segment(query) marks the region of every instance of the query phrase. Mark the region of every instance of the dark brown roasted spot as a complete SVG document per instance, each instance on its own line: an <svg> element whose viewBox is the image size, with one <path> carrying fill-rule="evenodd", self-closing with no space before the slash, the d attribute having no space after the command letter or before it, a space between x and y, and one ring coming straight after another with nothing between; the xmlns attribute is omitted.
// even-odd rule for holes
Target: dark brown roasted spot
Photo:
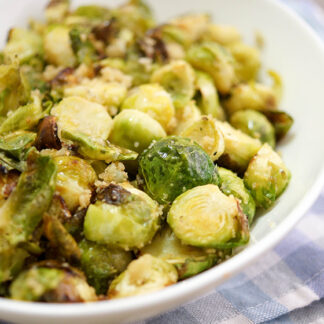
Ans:
<svg viewBox="0 0 324 324"><path fill-rule="evenodd" d="M110 184L109 186L101 190L97 193L97 199L101 200L109 204L117 205L121 205L129 201L130 197L131 197L131 193L120 186L115 184Z"/></svg>
<svg viewBox="0 0 324 324"><path fill-rule="evenodd" d="M116 19L112 18L111 20L103 22L102 24L96 26L92 29L92 33L95 37L96 39L101 41L105 43L109 43L116 35L118 30L117 25Z"/></svg>
<svg viewBox="0 0 324 324"><path fill-rule="evenodd" d="M38 132L35 145L38 150L47 149L57 149L57 150L61 149L62 145L57 133L57 127L56 118L53 116L47 116L40 123Z"/></svg>

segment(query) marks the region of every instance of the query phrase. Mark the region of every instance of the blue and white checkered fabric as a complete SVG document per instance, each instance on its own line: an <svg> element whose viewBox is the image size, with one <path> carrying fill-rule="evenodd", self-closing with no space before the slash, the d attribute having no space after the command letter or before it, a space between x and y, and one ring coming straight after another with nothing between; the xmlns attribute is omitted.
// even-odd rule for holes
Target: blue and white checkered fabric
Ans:
<svg viewBox="0 0 324 324"><path fill-rule="evenodd" d="M322 193L310 210L303 218L296 228L274 249L239 275L220 286L209 295L188 304L168 313L150 319L136 324L212 324L216 323L231 324L263 323L272 324L278 323L295 324L324 323L324 188ZM324 14L316 5L315 1L309 0L281 0L296 10L318 33L324 39Z"/></svg>

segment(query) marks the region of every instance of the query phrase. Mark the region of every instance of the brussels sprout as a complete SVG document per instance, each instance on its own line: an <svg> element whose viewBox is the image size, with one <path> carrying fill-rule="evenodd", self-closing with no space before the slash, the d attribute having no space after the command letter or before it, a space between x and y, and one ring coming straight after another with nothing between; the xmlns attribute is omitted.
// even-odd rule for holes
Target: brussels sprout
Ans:
<svg viewBox="0 0 324 324"><path fill-rule="evenodd" d="M84 239L79 244L81 251L81 268L85 273L89 282L96 290L97 294L106 294L108 287L108 282L125 270L127 266L132 260L132 256L131 252L127 252L120 249L114 249L88 241Z"/></svg>
<svg viewBox="0 0 324 324"><path fill-rule="evenodd" d="M43 111L40 96L37 90L32 94L32 102L20 107L7 117L4 121L0 126L0 134L4 134L10 132L18 130L28 130L32 129L36 126L40 119L44 117L47 111Z"/></svg>
<svg viewBox="0 0 324 324"><path fill-rule="evenodd" d="M271 147L275 148L275 129L265 116L261 113L257 111L253 110L241 110L243 111L238 111L231 115L230 120L231 125L240 130L251 137L259 139L263 143L268 143Z"/></svg>
<svg viewBox="0 0 324 324"><path fill-rule="evenodd" d="M33 31L21 28L15 28L10 30L8 41L3 51L5 61L10 62L17 59L20 64L24 63L28 63L31 58L37 56L42 56L43 51L42 44L42 38L38 34Z"/></svg>
<svg viewBox="0 0 324 324"><path fill-rule="evenodd" d="M97 203L89 205L84 224L84 232L85 236L88 240L96 242L100 244L106 244L113 247L119 247L128 250L136 248L141 248L149 242L150 242L157 230L159 221L160 211L158 204L143 192L131 186L110 184L107 188L102 189L99 193Z"/></svg>
<svg viewBox="0 0 324 324"><path fill-rule="evenodd" d="M213 24L209 24L205 32L202 36L203 39L207 41L212 41L220 44L224 46L228 46L228 45L237 43L241 40L241 36L239 32L235 27L228 25Z"/></svg>
<svg viewBox="0 0 324 324"><path fill-rule="evenodd" d="M26 161L24 160L18 161L15 159L10 157L6 154L5 153L0 151L0 167L5 169L6 171L17 170L21 172L25 171L26 169Z"/></svg>
<svg viewBox="0 0 324 324"><path fill-rule="evenodd" d="M292 126L294 122L293 118L287 113L282 111L265 111L264 113L267 118L272 124L274 128L276 137L277 141L278 140L282 139L288 132Z"/></svg>
<svg viewBox="0 0 324 324"><path fill-rule="evenodd" d="M173 284L177 282L178 277L177 272L174 266L158 258L156 258L148 254L142 256L138 259L131 262L123 273L115 279L113 281L109 288L108 295L109 299L116 298L120 298L151 293Z"/></svg>
<svg viewBox="0 0 324 324"><path fill-rule="evenodd" d="M53 195L55 186L56 168L54 163L49 157L43 156L39 156L35 153L28 155L28 169L21 174L17 185L9 197L0 208L0 236L9 243L10 246L15 246L19 243L27 242L41 220L43 214L48 208L51 202ZM0 251L1 254L1 246Z"/></svg>
<svg viewBox="0 0 324 324"><path fill-rule="evenodd" d="M270 207L274 202L285 190L290 180L291 176L290 172L285 165L281 158L268 144L264 144L250 162L248 167L244 175L244 183L250 190L254 198L257 205L266 209Z"/></svg>
<svg viewBox="0 0 324 324"><path fill-rule="evenodd" d="M199 247L214 248L231 248L242 245L247 243L249 239L249 231L247 218L240 209L237 200L232 196L228 197L222 193L216 185L210 184L191 189L176 198L170 209L167 217L167 221L177 237L181 240L182 243Z"/></svg>
<svg viewBox="0 0 324 324"><path fill-rule="evenodd" d="M44 45L45 59L51 64L58 66L67 67L76 65L76 58L73 51L71 44L69 33L69 29L66 27L58 25L48 30L44 37Z"/></svg>
<svg viewBox="0 0 324 324"><path fill-rule="evenodd" d="M210 268L221 260L224 255L222 252L211 249L209 250L181 244L183 243L176 237L173 231L166 225L162 231L156 234L151 244L145 247L141 250L141 254L149 254L155 257L157 257L175 266L178 272L179 279L184 279L190 277Z"/></svg>
<svg viewBox="0 0 324 324"><path fill-rule="evenodd" d="M38 127L38 131L35 145L38 150L47 149L53 149L60 150L62 147L61 142L58 136L58 130L56 120L57 119L53 116L46 116L40 123Z"/></svg>
<svg viewBox="0 0 324 324"><path fill-rule="evenodd" d="M181 132L180 136L191 139L200 145L211 158L215 162L224 152L225 148L224 137L218 126L216 125L214 120L207 116L202 116L199 120L195 122Z"/></svg>
<svg viewBox="0 0 324 324"><path fill-rule="evenodd" d="M64 88L64 96L69 97L74 96L81 97L90 101L96 102L108 108L109 112L114 110L118 111L117 110L126 96L127 90L126 86L118 83L111 83L105 82L100 79L95 79L91 80L85 79L81 84L74 86Z"/></svg>
<svg viewBox="0 0 324 324"><path fill-rule="evenodd" d="M54 161L57 167L57 178L56 189L60 194L63 198L67 205L70 211L74 211L79 206L83 207L83 208L87 207L90 202L91 192L92 187L97 178L96 173L88 162L77 157L71 156L61 156L56 158L55 156Z"/></svg>
<svg viewBox="0 0 324 324"><path fill-rule="evenodd" d="M176 110L176 119L175 124L171 129L172 131L168 133L178 135L192 124L200 120L201 118L201 113L199 109L196 105L194 101L190 101L187 105L180 107Z"/></svg>
<svg viewBox="0 0 324 324"><path fill-rule="evenodd" d="M234 62L233 58L230 52L219 44L210 42L205 42L203 43L194 45L189 48L187 55L187 59L194 68L199 69L209 74L213 77L217 90L222 94L227 94L236 82L236 78L235 71L233 66Z"/></svg>
<svg viewBox="0 0 324 324"><path fill-rule="evenodd" d="M217 182L214 171L214 165L211 159L205 151L191 140L173 136L161 140L153 144L139 156L139 161L140 173L144 180L146 192L154 199L163 204L171 203L176 197L187 190L200 185Z"/></svg>
<svg viewBox="0 0 324 324"><path fill-rule="evenodd" d="M140 111L131 109L128 109L123 111L114 118L113 123L113 127L109 139L112 143L140 153L144 151L150 144L154 140L158 140L166 136L165 132L161 125L147 114Z"/></svg>
<svg viewBox="0 0 324 324"><path fill-rule="evenodd" d="M36 138L36 134L32 132L20 131L15 131L17 132L9 133L10 134L4 136L0 136L0 151L2 151L6 153L19 160L23 159L26 153L26 151L32 144L35 140Z"/></svg>
<svg viewBox="0 0 324 324"><path fill-rule="evenodd" d="M142 85L132 91L122 104L122 109L132 109L139 110L148 114L154 119L158 121L166 131L169 129L174 117L175 113L174 107L170 96L160 85L154 84L148 84L146 85Z"/></svg>
<svg viewBox="0 0 324 324"><path fill-rule="evenodd" d="M62 137L72 141L78 145L77 149L79 153L86 158L96 160L103 160L109 163L115 161L135 160L138 155L136 152L110 144L108 141L102 141L96 140L82 133L73 133L66 131L62 131Z"/></svg>
<svg viewBox="0 0 324 324"><path fill-rule="evenodd" d="M260 54L258 49L247 45L243 43L238 42L233 44L228 47L233 56L235 60L235 64L234 65L236 74L240 81L248 81L253 80L256 78L261 65Z"/></svg>
<svg viewBox="0 0 324 324"><path fill-rule="evenodd" d="M110 17L109 11L107 8L97 5L82 5L84 6L80 6L72 13L76 16L79 16L84 17L91 20L104 20Z"/></svg>
<svg viewBox="0 0 324 324"><path fill-rule="evenodd" d="M34 266L30 269L23 272L13 281L10 287L10 295L12 299L28 301L53 302L59 303L96 301L97 299L94 289L88 285L83 275L75 269L65 266L61 266L55 262L46 261Z"/></svg>
<svg viewBox="0 0 324 324"><path fill-rule="evenodd" d="M21 70L14 64L9 65L0 65L0 116L7 116L8 111L13 111L22 105L26 103L29 98L29 89L27 89L22 76Z"/></svg>
<svg viewBox="0 0 324 324"><path fill-rule="evenodd" d="M158 83L162 85L164 89L170 93L175 107L182 107L186 105L192 98L194 94L195 90L194 81L195 83L195 76L194 71L190 65L186 62L181 60L177 60L163 66L154 72L151 78L151 82Z"/></svg>
<svg viewBox="0 0 324 324"><path fill-rule="evenodd" d="M45 10L45 15L47 22L52 23L56 23L61 22L68 13L69 11L70 1L68 0L51 0L47 6Z"/></svg>
<svg viewBox="0 0 324 324"><path fill-rule="evenodd" d="M250 161L260 148L262 144L259 140L255 139L236 129L226 122L215 121L216 125L220 129L223 134L225 143L225 149L223 153L218 160L218 162L220 165L240 173L245 171Z"/></svg>
<svg viewBox="0 0 324 324"><path fill-rule="evenodd" d="M63 99L60 103L53 107L51 114L57 118L58 130L60 135L62 130L73 133L78 132L84 133L85 135L104 140L108 138L112 125L112 120L105 108L101 105L87 100L80 97L69 97Z"/></svg>
<svg viewBox="0 0 324 324"><path fill-rule="evenodd" d="M164 24L159 26L156 28L161 35L164 42L166 42L166 46L169 44L175 44L179 45L182 53L181 58L185 57L184 56L184 49L187 48L191 45L192 41L192 35L188 34L184 29L177 25L168 23L169 24ZM168 55L170 54L168 49ZM172 59L172 54L171 57Z"/></svg>
<svg viewBox="0 0 324 324"><path fill-rule="evenodd" d="M280 77L278 76L274 77L274 74L271 72L270 76L274 79L274 85L271 87L255 82L251 82L247 84L243 83L239 84L231 89L230 95L228 99L224 100L224 105L228 112L231 114L239 110L244 110L249 109L261 111L263 112L276 110L278 105L281 93L281 86L277 84L280 82L275 79Z"/></svg>
<svg viewBox="0 0 324 324"><path fill-rule="evenodd" d="M215 118L221 120L225 120L225 114L223 109L220 105L217 91L214 85L213 79L207 74L202 72L196 71L196 86L197 92L195 96L196 101L198 106L202 112L202 113L206 115L210 115Z"/></svg>
<svg viewBox="0 0 324 324"><path fill-rule="evenodd" d="M220 188L223 193L228 196L232 195L239 201L241 208L243 212L248 218L250 224L251 224L255 215L256 207L254 200L249 191L245 186L243 180L236 175L236 174L229 170L222 168L218 168L218 172L220 177Z"/></svg>

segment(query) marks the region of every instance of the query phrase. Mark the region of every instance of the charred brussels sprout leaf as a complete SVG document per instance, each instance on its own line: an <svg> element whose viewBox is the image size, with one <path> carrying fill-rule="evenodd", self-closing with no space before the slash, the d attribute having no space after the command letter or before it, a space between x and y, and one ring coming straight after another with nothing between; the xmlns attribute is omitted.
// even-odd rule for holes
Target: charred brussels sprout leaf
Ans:
<svg viewBox="0 0 324 324"><path fill-rule="evenodd" d="M141 255L148 254L161 259L175 266L178 272L179 279L184 279L195 275L203 271L208 269L223 259L225 255L223 252L212 249L204 249L182 244L180 240L175 235L173 231L166 225L164 229L156 234L151 244L145 247L141 251Z"/></svg>
<svg viewBox="0 0 324 324"><path fill-rule="evenodd" d="M56 120L57 119L53 116L46 116L41 122L38 128L38 132L36 141L35 146L36 146L38 150L47 149L56 149L58 150L62 148L61 142L58 136L58 130Z"/></svg>
<svg viewBox="0 0 324 324"><path fill-rule="evenodd" d="M274 202L285 190L290 180L291 175L281 158L268 144L264 144L250 162L247 170L244 175L244 183L250 190L258 206L268 209Z"/></svg>
<svg viewBox="0 0 324 324"><path fill-rule="evenodd" d="M97 298L94 289L88 285L82 274L76 270L65 266L61 267L53 261L49 264L41 264L33 266L32 268L21 273L13 282L10 287L10 295L12 299L28 301L53 302L59 303L68 302L78 302L95 301Z"/></svg>
<svg viewBox="0 0 324 324"><path fill-rule="evenodd" d="M127 266L132 260L132 254L123 250L114 248L108 248L107 246L88 241L84 239L79 244L81 251L81 268L85 273L89 282L96 290L97 294L106 294L108 287L108 282L125 270Z"/></svg>
<svg viewBox="0 0 324 324"><path fill-rule="evenodd" d="M123 273L115 279L113 281L109 288L108 295L109 298L119 298L147 294L161 289L177 282L178 277L175 267L161 259L152 256L148 254L142 256L138 259L131 262Z"/></svg>
<svg viewBox="0 0 324 324"><path fill-rule="evenodd" d="M200 186L189 190L176 198L170 209L167 217L167 221L177 237L182 241L182 243L199 247L224 249L243 245L247 243L249 239L249 230L247 217L242 212L236 199L232 196L228 197L221 192L217 185L210 185Z"/></svg>
<svg viewBox="0 0 324 324"><path fill-rule="evenodd" d="M128 185L123 186L111 184L99 194L97 202L89 206L84 223L84 234L87 239L102 244L106 244L113 247L119 247L127 250L137 248L141 248L151 241L159 226L160 210L158 204L143 192Z"/></svg>
<svg viewBox="0 0 324 324"><path fill-rule="evenodd" d="M249 191L245 186L243 180L236 175L236 174L229 170L223 168L219 168L218 171L220 178L220 188L222 192L228 196L232 195L239 201L241 208L243 212L248 218L250 224L252 223L256 210L256 206L253 198Z"/></svg>
<svg viewBox="0 0 324 324"><path fill-rule="evenodd" d="M231 116L230 121L231 125L240 130L246 134L254 138L259 139L263 143L268 143L273 149L275 146L275 129L266 117L261 113L257 111L251 110L244 110L242 111L238 111Z"/></svg>
<svg viewBox="0 0 324 324"><path fill-rule="evenodd" d="M272 124L275 130L275 134L277 139L278 140L282 139L288 132L292 126L294 121L292 117L287 113L282 111L267 111L263 113L265 114L265 115Z"/></svg>
<svg viewBox="0 0 324 324"><path fill-rule="evenodd" d="M214 165L211 159L205 151L198 145L188 139L177 137L168 137L157 142L152 145L140 155L139 159L140 171L145 183L145 190L152 198L163 204L171 203L178 195L194 187L210 183L215 183Z"/></svg>

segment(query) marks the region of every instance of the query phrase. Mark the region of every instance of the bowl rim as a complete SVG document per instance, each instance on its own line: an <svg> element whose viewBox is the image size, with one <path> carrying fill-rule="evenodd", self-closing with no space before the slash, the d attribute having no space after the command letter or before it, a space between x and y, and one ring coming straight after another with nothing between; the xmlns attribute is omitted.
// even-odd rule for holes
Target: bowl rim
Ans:
<svg viewBox="0 0 324 324"><path fill-rule="evenodd" d="M5 316L8 315L22 315L42 318L69 319L75 318L105 315L113 315L150 308L169 303L173 303L175 309L180 304L183 304L177 300L183 300L183 297L187 295L191 300L191 296L214 289L219 284L245 269L249 265L256 259L276 245L297 223L312 205L320 193L324 183L324 162L317 179L313 184L306 194L286 217L270 234L266 236L253 246L249 246L236 255L216 267L210 269L204 272L186 280L151 294L120 299L112 300L100 301L89 303L61 304L18 301L0 297L0 314ZM274 0L263 0L263 1L276 7L283 12L306 32L313 41L315 46L324 54L324 43L316 33L301 17L285 4L280 1Z"/></svg>

